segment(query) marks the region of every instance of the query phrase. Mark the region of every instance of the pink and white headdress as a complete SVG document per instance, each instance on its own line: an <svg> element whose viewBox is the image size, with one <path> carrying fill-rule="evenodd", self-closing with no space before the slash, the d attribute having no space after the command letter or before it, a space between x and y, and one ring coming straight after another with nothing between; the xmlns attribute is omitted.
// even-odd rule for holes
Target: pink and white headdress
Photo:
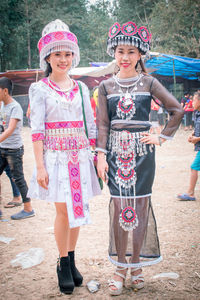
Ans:
<svg viewBox="0 0 200 300"><path fill-rule="evenodd" d="M141 27L137 27L135 23L134 23L130 21L121 26L119 23L115 23L110 27L108 36L107 45L107 52L110 56L114 57L115 51L116 46L121 45L131 45L137 47L143 55L144 54L151 49L150 48L151 35L148 31L146 27L142 26Z"/></svg>
<svg viewBox="0 0 200 300"><path fill-rule="evenodd" d="M42 32L42 36L38 43L38 47L40 56L40 68L45 71L47 66L47 63L45 59L48 56L53 52L62 51L69 51L73 52L73 56L72 67L76 67L79 63L80 59L80 55L77 38L76 35L71 32L70 31L68 25L58 19L56 19L56 20L49 23L45 26Z"/></svg>

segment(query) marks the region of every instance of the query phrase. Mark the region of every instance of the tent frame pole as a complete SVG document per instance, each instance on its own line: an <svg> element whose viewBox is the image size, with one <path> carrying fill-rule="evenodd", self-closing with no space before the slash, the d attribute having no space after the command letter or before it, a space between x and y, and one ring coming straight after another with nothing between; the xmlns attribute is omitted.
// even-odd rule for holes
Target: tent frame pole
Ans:
<svg viewBox="0 0 200 300"><path fill-rule="evenodd" d="M176 80L175 67L175 61L173 58L173 72L174 86L174 91L175 97L177 97L176 84Z"/></svg>

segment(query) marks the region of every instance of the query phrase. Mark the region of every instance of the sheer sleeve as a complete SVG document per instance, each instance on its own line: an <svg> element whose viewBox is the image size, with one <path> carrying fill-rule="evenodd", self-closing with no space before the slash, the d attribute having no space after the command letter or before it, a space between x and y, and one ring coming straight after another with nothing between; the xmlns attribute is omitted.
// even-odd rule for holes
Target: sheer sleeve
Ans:
<svg viewBox="0 0 200 300"><path fill-rule="evenodd" d="M85 114L87 126L88 134L88 138L90 142L90 145L96 145L96 136L97 134L96 129L96 125L94 119L94 117L91 105L89 91L87 87L84 83L81 82L83 97Z"/></svg>
<svg viewBox="0 0 200 300"><path fill-rule="evenodd" d="M158 80L154 78L151 85L151 93L152 95L160 100L165 108L169 114L169 119L165 127L162 131L160 135L162 137L166 139L171 139L175 133L179 126L184 114L184 112L181 106L174 96L170 93L167 90Z"/></svg>
<svg viewBox="0 0 200 300"><path fill-rule="evenodd" d="M106 96L106 92L104 82L102 82L99 87L98 92L98 97L97 116L97 127L98 131L97 146L96 150L98 151L107 152L106 149L107 142L110 126L110 122L108 114L107 100Z"/></svg>
<svg viewBox="0 0 200 300"><path fill-rule="evenodd" d="M30 109L30 117L32 132L32 141L44 140L45 130L45 101L43 91L42 92L40 85L39 87L39 83L32 83L29 89Z"/></svg>

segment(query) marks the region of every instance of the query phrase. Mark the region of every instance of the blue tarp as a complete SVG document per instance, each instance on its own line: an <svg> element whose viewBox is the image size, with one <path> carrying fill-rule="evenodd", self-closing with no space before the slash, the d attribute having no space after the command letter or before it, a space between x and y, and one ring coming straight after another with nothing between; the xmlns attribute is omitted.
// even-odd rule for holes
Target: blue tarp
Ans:
<svg viewBox="0 0 200 300"><path fill-rule="evenodd" d="M173 55L169 55L160 53L156 54L150 53L150 57L151 58L146 61L145 66L149 69L154 71L148 72L152 74L157 74L165 76L169 76L173 77L174 76L173 67L173 62L174 64L175 72L175 76L177 77L181 77L190 80L199 80L200 78L200 59L197 59L179 56Z"/></svg>
<svg viewBox="0 0 200 300"><path fill-rule="evenodd" d="M165 76L174 77L181 77L190 80L200 80L200 59L197 59L180 56L164 54L162 53L150 52L150 57L145 63L146 68L148 69L148 73L153 74L157 74ZM105 66L109 63L101 62L92 62L90 65L94 67ZM174 75L173 67L173 63L174 65L175 74Z"/></svg>

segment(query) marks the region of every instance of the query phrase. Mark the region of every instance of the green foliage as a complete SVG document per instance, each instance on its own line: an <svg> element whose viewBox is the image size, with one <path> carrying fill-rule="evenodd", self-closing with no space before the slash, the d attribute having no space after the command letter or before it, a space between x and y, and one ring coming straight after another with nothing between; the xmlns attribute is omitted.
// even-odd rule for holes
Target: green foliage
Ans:
<svg viewBox="0 0 200 300"><path fill-rule="evenodd" d="M149 19L150 15L152 12L156 3L160 1L158 0L145 0L141 1L135 0L115 0L114 3L114 15L115 15L118 22L123 23L128 22L126 21L131 20L137 24L142 25L144 25L148 26L149 24Z"/></svg>
<svg viewBox="0 0 200 300"><path fill-rule="evenodd" d="M156 51L197 58L200 58L200 2L192 0L179 0L171 1L169 0L167 6L166 1L159 1L155 6L153 11L151 15L151 27L153 39L153 49Z"/></svg>
<svg viewBox="0 0 200 300"><path fill-rule="evenodd" d="M2 0L0 3L0 71L2 72L8 69L14 69L39 68L39 58L37 44L40 38L43 27L49 22L58 18L62 20L68 24L71 31L77 35L81 52L81 59L80 66L87 66L92 61L108 61L111 59L106 53L106 44L108 29L116 21L123 23L131 20L140 25L146 25L150 30L153 36L152 43L152 51L157 51L192 57L200 58L200 2L197 0L124 0L97 0L95 5L90 5L89 0L48 0L44 1L36 0Z"/></svg>

